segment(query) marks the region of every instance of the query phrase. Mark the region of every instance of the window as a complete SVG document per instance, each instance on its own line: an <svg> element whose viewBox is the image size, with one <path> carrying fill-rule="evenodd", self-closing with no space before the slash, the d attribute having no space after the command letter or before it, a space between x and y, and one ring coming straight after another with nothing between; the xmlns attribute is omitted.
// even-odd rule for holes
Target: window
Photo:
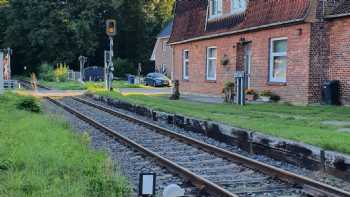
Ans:
<svg viewBox="0 0 350 197"><path fill-rule="evenodd" d="M217 51L216 47L209 47L207 50L207 61L206 78L208 80L216 80L216 73L217 55Z"/></svg>
<svg viewBox="0 0 350 197"><path fill-rule="evenodd" d="M283 83L287 82L287 54L288 42L287 38L278 38L274 39L271 39L271 41L270 46L271 44L270 53L270 62L269 69L270 71L269 76L269 80L272 82L281 82Z"/></svg>
<svg viewBox="0 0 350 197"><path fill-rule="evenodd" d="M166 74L165 73L167 72L167 68L166 64L161 64L160 69L160 73Z"/></svg>
<svg viewBox="0 0 350 197"><path fill-rule="evenodd" d="M188 50L184 50L183 55L183 79L188 80L189 78L189 52Z"/></svg>
<svg viewBox="0 0 350 197"><path fill-rule="evenodd" d="M162 51L165 52L166 52L167 48L167 41L163 41L162 44Z"/></svg>
<svg viewBox="0 0 350 197"><path fill-rule="evenodd" d="M231 10L233 14L241 13L245 11L247 7L247 0L231 0Z"/></svg>
<svg viewBox="0 0 350 197"><path fill-rule="evenodd" d="M210 0L210 4L209 15L210 17L208 18L214 18L220 16L222 13L222 0Z"/></svg>

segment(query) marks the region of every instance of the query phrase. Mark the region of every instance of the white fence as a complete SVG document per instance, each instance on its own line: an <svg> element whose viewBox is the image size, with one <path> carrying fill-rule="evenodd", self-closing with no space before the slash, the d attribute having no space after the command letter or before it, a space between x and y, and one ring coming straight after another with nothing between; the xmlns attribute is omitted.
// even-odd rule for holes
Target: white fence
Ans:
<svg viewBox="0 0 350 197"><path fill-rule="evenodd" d="M17 86L18 82L15 80L4 80L4 88L7 89L13 89L17 88Z"/></svg>
<svg viewBox="0 0 350 197"><path fill-rule="evenodd" d="M68 80L78 81L81 80L81 73L80 72L76 72L72 70L69 70L68 73Z"/></svg>

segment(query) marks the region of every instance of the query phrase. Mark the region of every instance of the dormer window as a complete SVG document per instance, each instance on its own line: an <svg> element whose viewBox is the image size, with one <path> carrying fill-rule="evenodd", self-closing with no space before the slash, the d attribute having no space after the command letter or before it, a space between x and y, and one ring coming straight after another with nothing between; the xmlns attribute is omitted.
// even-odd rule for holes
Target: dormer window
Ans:
<svg viewBox="0 0 350 197"><path fill-rule="evenodd" d="M218 17L222 15L222 0L210 0L209 18L214 18Z"/></svg>
<svg viewBox="0 0 350 197"><path fill-rule="evenodd" d="M232 14L237 14L241 13L245 11L247 7L247 0L231 0L231 10Z"/></svg>

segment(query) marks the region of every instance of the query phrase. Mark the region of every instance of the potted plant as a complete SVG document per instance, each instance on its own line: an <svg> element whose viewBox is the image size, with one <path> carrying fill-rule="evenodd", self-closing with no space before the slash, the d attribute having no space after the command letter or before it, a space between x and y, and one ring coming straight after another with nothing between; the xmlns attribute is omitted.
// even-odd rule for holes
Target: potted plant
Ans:
<svg viewBox="0 0 350 197"><path fill-rule="evenodd" d="M226 82L223 90L224 96L224 102L227 103L233 103L234 99L235 93L234 94L235 83L231 81L227 81L229 82Z"/></svg>
<svg viewBox="0 0 350 197"><path fill-rule="evenodd" d="M272 94L273 93L269 90L265 90L260 93L260 97L263 102L270 102Z"/></svg>
<svg viewBox="0 0 350 197"><path fill-rule="evenodd" d="M221 64L224 66L227 66L230 62L229 56L225 54L222 58L221 60Z"/></svg>
<svg viewBox="0 0 350 197"><path fill-rule="evenodd" d="M257 93L254 89L250 88L249 88L245 91L246 95L246 100L251 102L252 101L256 100L257 94Z"/></svg>

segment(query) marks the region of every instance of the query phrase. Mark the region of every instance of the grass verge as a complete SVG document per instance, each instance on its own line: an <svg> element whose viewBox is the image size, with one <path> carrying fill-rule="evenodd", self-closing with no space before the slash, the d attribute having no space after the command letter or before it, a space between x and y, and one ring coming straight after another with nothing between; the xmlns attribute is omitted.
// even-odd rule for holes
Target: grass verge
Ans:
<svg viewBox="0 0 350 197"><path fill-rule="evenodd" d="M104 153L93 151L89 149L89 135L84 135L80 136L73 134L68 124L63 121L58 121L56 117L50 117L40 113L34 113L17 109L25 98L7 92L4 96L0 96L0 196L8 197L19 196L46 196L50 197L57 196L73 196L77 197L94 196L129 196L129 186L126 180L114 171L112 162Z"/></svg>
<svg viewBox="0 0 350 197"><path fill-rule="evenodd" d="M165 96L156 96L132 95L124 96L117 92L110 93L97 90L92 90L97 94L110 97L153 108L157 110L190 116L202 119L215 121L238 127L254 130L267 134L288 139L302 142L321 147L328 150L332 150L350 154L350 133L338 131L341 127L322 123L330 120L335 121L348 122L350 128L350 108L344 107L322 106L293 106L286 104L259 104L243 106L224 104L206 104L181 100L177 101L171 101Z"/></svg>
<svg viewBox="0 0 350 197"><path fill-rule="evenodd" d="M56 82L41 81L39 83L42 85L55 89L62 90L86 90L90 88L88 87L94 86L104 87L104 82L87 82L84 84L81 83L77 81ZM121 81L113 81L113 88L117 89L124 88L151 88L142 84L129 84L125 81L119 80Z"/></svg>

